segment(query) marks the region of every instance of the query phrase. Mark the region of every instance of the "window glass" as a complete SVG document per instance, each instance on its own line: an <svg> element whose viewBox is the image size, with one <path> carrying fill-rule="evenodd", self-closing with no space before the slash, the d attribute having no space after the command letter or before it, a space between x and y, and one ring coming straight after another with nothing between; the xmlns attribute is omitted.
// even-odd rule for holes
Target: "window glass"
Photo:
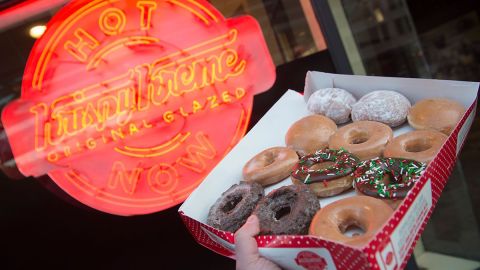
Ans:
<svg viewBox="0 0 480 270"><path fill-rule="evenodd" d="M311 28L319 27L317 22L316 22L311 9L311 5L309 1L288 0L233 0L226 1L222 0L211 0L210 2L223 13L225 17L233 17L239 15L247 14L255 17L261 26L272 56L276 65L284 64L298 58L307 56L326 48L324 43L316 44L312 32L316 34L315 38L323 43L323 36ZM306 18L313 19L311 24Z"/></svg>
<svg viewBox="0 0 480 270"><path fill-rule="evenodd" d="M330 3L341 5L367 75L378 75L408 77L419 77L454 80L480 81L480 5L480 1L460 0L455 1L445 0L330 0ZM472 260L480 261L480 233L478 229L480 222L479 197L480 177L478 169L478 161L480 157L480 120L477 114L453 172L441 196L422 237L425 250L436 253L445 254Z"/></svg>
<svg viewBox="0 0 480 270"><path fill-rule="evenodd" d="M309 0L213 0L208 1L213 5L227 18L243 15L251 15L259 22L271 54L276 65L282 65L297 59L306 57L326 49L325 42L318 23L316 19ZM45 25L54 14L68 1L64 0L55 0L51 8L31 13L23 13L21 19L0 22L0 57L2 61L0 68L0 109L2 109L6 104L20 95L23 72L31 49L35 41L35 29ZM1 160L0 167L11 178L21 177L16 168L3 128L2 126L0 136L0 156Z"/></svg>

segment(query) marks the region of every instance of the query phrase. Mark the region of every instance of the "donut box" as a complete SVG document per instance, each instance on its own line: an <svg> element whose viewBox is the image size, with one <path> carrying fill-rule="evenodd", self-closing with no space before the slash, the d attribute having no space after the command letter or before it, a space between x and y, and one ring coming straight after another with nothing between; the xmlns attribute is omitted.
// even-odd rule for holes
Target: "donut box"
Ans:
<svg viewBox="0 0 480 270"><path fill-rule="evenodd" d="M403 269L435 206L452 170L459 152L475 117L475 113L479 83L455 81L378 77L330 74L318 72L307 72L304 95L289 90L211 172L179 209L179 213L190 232L200 244L224 256L235 258L234 249L234 234L214 229L206 224L209 209L225 190L242 179L242 167L252 157L266 148L285 145L285 134L292 124L303 117L311 114L307 109L305 100L317 89L335 87L346 89L358 98L373 90L394 90L406 96L412 104L422 99L433 97L443 97L458 101L467 108L466 112L425 172L390 218L367 245L359 248L306 235L278 235L256 236L260 254L286 269ZM337 200L355 195L354 190L333 197L319 199L321 208ZM292 184L289 177L282 181L265 189L265 194L282 186ZM394 129L394 137L413 130L407 123Z"/></svg>

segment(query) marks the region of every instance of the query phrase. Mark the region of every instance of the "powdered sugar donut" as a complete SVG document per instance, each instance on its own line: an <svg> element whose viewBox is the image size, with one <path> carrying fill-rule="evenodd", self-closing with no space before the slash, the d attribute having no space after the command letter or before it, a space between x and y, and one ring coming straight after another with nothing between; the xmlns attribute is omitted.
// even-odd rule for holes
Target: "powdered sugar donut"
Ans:
<svg viewBox="0 0 480 270"><path fill-rule="evenodd" d="M325 88L316 91L312 94L308 100L307 105L308 110L314 113L323 115L328 117L332 119L335 123L340 124L344 123L349 121L351 111L353 106L356 102L355 97L347 91L339 88Z"/></svg>
<svg viewBox="0 0 480 270"><path fill-rule="evenodd" d="M352 108L352 120L355 121L367 120L380 122L388 125L392 127L398 126L405 122L411 103L407 98L398 92L385 90L377 90L369 93L362 97Z"/></svg>

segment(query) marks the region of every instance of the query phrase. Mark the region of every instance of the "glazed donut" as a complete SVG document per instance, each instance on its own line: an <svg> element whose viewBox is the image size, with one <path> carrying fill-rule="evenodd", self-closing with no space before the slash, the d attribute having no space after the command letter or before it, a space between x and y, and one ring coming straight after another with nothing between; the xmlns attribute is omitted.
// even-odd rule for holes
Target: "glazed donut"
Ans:
<svg viewBox="0 0 480 270"><path fill-rule="evenodd" d="M447 135L451 133L466 111L464 106L455 101L443 98L436 98L432 99L425 99L418 102L410 109L407 117L410 125L414 128L419 130L432 129L439 131Z"/></svg>
<svg viewBox="0 0 480 270"><path fill-rule="evenodd" d="M310 115L295 122L288 130L285 139L286 145L298 152L300 156L302 156L313 153L318 150L323 149L327 147L330 136L334 134L337 129L336 124L330 119L324 116L318 115Z"/></svg>
<svg viewBox="0 0 480 270"><path fill-rule="evenodd" d="M243 172L244 180L248 182L256 182L264 186L270 185L278 182L288 177L292 171L293 167L298 163L298 156L295 151L287 147L272 147L261 152L248 161L243 168Z"/></svg>
<svg viewBox="0 0 480 270"><path fill-rule="evenodd" d="M352 113L352 121L358 121L367 120L380 122L388 125L391 127L395 127L400 125L405 122L408 111L411 105L408 99L400 93L393 91L380 90L371 92L362 97L358 102L353 105L351 115Z"/></svg>
<svg viewBox="0 0 480 270"><path fill-rule="evenodd" d="M329 148L334 149L340 149L342 148L356 156L361 160L365 160L382 156L385 146L393 137L393 130L388 126L379 122L367 121L358 121L340 128L334 135L330 137L329 144Z"/></svg>
<svg viewBox="0 0 480 270"><path fill-rule="evenodd" d="M355 169L359 159L348 152L343 150L338 150L326 149L324 150L320 150L313 154L302 157L292 173L292 182L297 185L307 185L319 197L329 197L340 193L352 187L353 176L352 174ZM333 163L334 164L322 169L315 169L315 165Z"/></svg>
<svg viewBox="0 0 480 270"><path fill-rule="evenodd" d="M338 88L325 88L315 91L309 98L307 104L307 109L311 112L329 117L331 119L338 124L347 123L350 119L350 115L352 107L356 102L355 98L352 94L345 90Z"/></svg>
<svg viewBox="0 0 480 270"><path fill-rule="evenodd" d="M255 207L264 195L264 190L262 186L257 183L252 183L240 182L239 184L235 184L232 186L221 195L210 209L207 219L207 224L217 229L230 232L234 232L242 226L253 211Z"/></svg>
<svg viewBox="0 0 480 270"><path fill-rule="evenodd" d="M360 162L354 173L354 181L353 183L357 193L378 198L383 199L394 209L398 206L402 199L405 198L408 192L419 179L426 168L426 164L421 162L406 159L388 158L376 158L374 159Z"/></svg>
<svg viewBox="0 0 480 270"><path fill-rule="evenodd" d="M324 207L317 212L313 218L309 230L309 235L313 235L327 240L331 240L357 247L363 246L368 243L381 228L391 216L393 213L393 209L381 200L366 196L355 196L336 201ZM348 236L344 233L353 226L360 228L365 233L358 235Z"/></svg>
<svg viewBox="0 0 480 270"><path fill-rule="evenodd" d="M433 130L418 130L406 133L394 138L394 139L386 145L384 152L384 156L387 157L409 159L429 164L428 163L433 160L441 147L448 137L443 133Z"/></svg>
<svg viewBox="0 0 480 270"><path fill-rule="evenodd" d="M314 215L320 207L319 201L313 192L305 186L300 186L291 185L284 186L271 192L261 200L255 209L254 214L258 217L260 225L260 234L265 235L277 235L288 234L293 235L306 234L311 220Z"/></svg>

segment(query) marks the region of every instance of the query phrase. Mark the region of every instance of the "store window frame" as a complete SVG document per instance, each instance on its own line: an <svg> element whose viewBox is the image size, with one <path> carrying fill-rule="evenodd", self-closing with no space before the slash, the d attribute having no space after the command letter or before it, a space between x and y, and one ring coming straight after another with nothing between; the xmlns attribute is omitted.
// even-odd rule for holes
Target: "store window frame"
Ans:
<svg viewBox="0 0 480 270"><path fill-rule="evenodd" d="M311 0L312 7L314 10L315 15L319 23L326 42L328 50L330 54L335 67L338 73L343 74L354 74L354 69L353 69L348 57L346 49L343 42L337 25L335 21L333 12L332 12L330 4L328 0ZM357 75L363 75L360 68L360 74L357 72L355 72Z"/></svg>

